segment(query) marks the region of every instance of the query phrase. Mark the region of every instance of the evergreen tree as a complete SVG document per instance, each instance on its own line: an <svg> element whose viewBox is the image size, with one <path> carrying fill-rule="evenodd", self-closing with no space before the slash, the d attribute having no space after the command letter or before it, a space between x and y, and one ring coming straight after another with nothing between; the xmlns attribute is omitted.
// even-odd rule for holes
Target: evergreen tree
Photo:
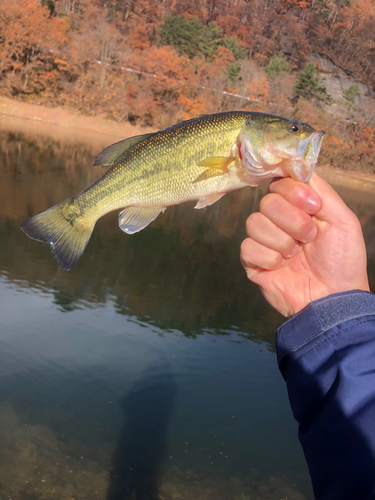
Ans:
<svg viewBox="0 0 375 500"><path fill-rule="evenodd" d="M233 56L236 60L242 59L246 56L247 50L247 49L240 45L236 36L231 36L233 37L226 37L222 38L221 43L223 46L231 51Z"/></svg>
<svg viewBox="0 0 375 500"><path fill-rule="evenodd" d="M361 94L358 84L354 83L356 84L351 85L348 89L344 89L343 92L343 97L352 104L354 104L357 97L359 97Z"/></svg>
<svg viewBox="0 0 375 500"><path fill-rule="evenodd" d="M54 0L42 0L40 5L47 6L50 11L50 16L54 15L55 11L55 5Z"/></svg>
<svg viewBox="0 0 375 500"><path fill-rule="evenodd" d="M281 54L277 55L274 55L270 60L264 70L268 78L276 74L282 74L288 71L288 64L286 58Z"/></svg>
<svg viewBox="0 0 375 500"><path fill-rule="evenodd" d="M330 104L332 101L332 97L327 93L327 89L322 85L320 83L320 77L314 63L309 63L307 67L298 74L295 84L294 89L294 95L296 99L301 97L307 99L314 98L327 104Z"/></svg>
<svg viewBox="0 0 375 500"><path fill-rule="evenodd" d="M239 61L235 61L228 66L226 71L227 77L232 81L230 82L234 82L239 79L239 75L241 68L241 64Z"/></svg>
<svg viewBox="0 0 375 500"><path fill-rule="evenodd" d="M159 32L160 40L163 45L170 45L175 48L179 55L185 55L191 58L197 55L202 55L206 57L213 56L217 51L219 45L220 33L219 27L212 21L206 26L196 17L190 20L182 16L171 16L166 18Z"/></svg>
<svg viewBox="0 0 375 500"><path fill-rule="evenodd" d="M231 51L236 61L245 57L247 51L238 41L237 36L227 37L223 37L222 32L215 22L209 22L206 26L196 17L190 20L180 15L178 16L170 16L166 17L159 33L160 40L162 45L169 45L174 47L179 55L185 55L190 58L200 55L210 59L217 53L219 46L223 46Z"/></svg>

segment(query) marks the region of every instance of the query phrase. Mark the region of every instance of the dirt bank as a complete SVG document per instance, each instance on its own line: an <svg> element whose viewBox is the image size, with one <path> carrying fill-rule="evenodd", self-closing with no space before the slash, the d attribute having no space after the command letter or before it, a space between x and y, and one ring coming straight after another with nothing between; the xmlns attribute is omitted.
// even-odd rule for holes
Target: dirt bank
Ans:
<svg viewBox="0 0 375 500"><path fill-rule="evenodd" d="M134 126L127 122L120 123L107 119L103 116L84 116L74 112L73 110L68 110L61 108L50 108L33 104L26 103L0 96L0 115L4 115L1 121L1 127L11 129L16 128L20 131L29 132L35 132L46 135L56 137L72 138L92 143L93 142L105 143L107 145L128 137L152 131L152 129L143 128Z"/></svg>
<svg viewBox="0 0 375 500"><path fill-rule="evenodd" d="M103 116L84 116L62 108L50 108L15 100L0 96L0 115L4 115L0 121L0 128L42 134L66 140L79 140L104 147L112 143L128 137L152 131L152 129L135 126L127 122L120 123L107 119ZM327 165L316 167L317 172L328 181L333 183L351 187L355 189L370 191L375 191L375 175L338 169Z"/></svg>

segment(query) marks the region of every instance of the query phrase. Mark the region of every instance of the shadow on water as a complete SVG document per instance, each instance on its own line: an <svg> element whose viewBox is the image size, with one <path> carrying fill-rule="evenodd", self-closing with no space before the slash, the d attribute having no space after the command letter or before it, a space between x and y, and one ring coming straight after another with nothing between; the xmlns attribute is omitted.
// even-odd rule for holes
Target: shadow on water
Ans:
<svg viewBox="0 0 375 500"><path fill-rule="evenodd" d="M136 383L121 401L121 406L124 414L125 422L117 441L110 476L110 482L106 500L159 500L160 471L166 457L167 443L167 431L175 397L176 389L172 374L166 373L153 377L148 373L143 379Z"/></svg>

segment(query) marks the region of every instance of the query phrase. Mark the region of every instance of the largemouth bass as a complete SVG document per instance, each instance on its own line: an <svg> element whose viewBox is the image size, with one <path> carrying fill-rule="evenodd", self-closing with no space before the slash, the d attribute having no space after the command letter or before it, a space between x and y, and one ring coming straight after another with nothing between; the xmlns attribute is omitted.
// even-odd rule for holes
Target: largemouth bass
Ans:
<svg viewBox="0 0 375 500"><path fill-rule="evenodd" d="M198 201L194 208L200 209L213 204L228 192L248 186L257 186L266 178L290 176L303 182L309 180L317 160L325 131L316 131L307 124L261 113L240 111L234 111L203 116L176 125L161 131L129 138L112 145L101 152L93 165L110 166L108 171L80 193L28 219L20 228L31 238L49 244L54 256L60 266L69 271L75 266L85 250L96 222L100 217L113 210L122 209L119 215L119 226L124 232L131 234L142 230L169 206L192 200Z"/></svg>

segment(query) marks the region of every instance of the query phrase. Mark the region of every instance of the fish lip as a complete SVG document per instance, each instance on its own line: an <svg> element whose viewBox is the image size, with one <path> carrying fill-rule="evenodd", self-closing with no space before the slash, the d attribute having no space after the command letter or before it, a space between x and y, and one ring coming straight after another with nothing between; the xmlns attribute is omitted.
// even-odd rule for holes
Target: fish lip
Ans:
<svg viewBox="0 0 375 500"><path fill-rule="evenodd" d="M315 131L308 139L301 141L298 147L298 153L297 158L295 158L288 170L291 177L296 180L303 182L308 182L311 177L318 159L323 139L326 133L327 132L323 131Z"/></svg>

